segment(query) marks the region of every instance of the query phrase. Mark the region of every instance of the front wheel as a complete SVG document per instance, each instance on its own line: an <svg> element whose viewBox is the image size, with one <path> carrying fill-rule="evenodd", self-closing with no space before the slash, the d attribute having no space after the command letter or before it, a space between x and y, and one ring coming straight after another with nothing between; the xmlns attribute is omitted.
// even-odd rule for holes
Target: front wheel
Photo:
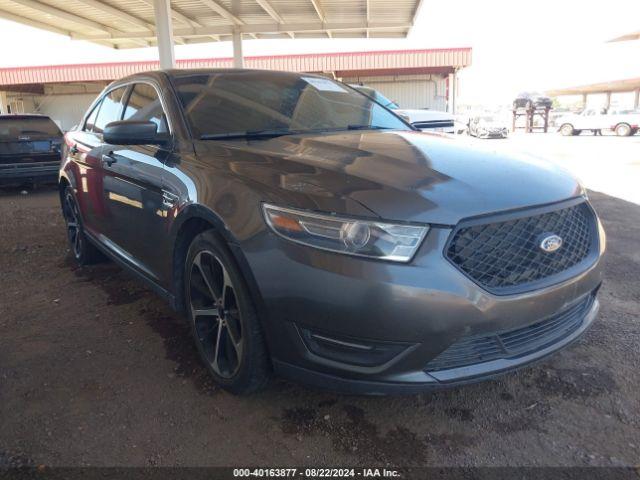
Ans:
<svg viewBox="0 0 640 480"><path fill-rule="evenodd" d="M630 125L624 123L616 126L615 131L616 135L619 136L630 136L632 131Z"/></svg>
<svg viewBox="0 0 640 480"><path fill-rule="evenodd" d="M564 136L570 136L574 134L574 129L572 125L570 124L563 124L560 129L560 133Z"/></svg>
<svg viewBox="0 0 640 480"><path fill-rule="evenodd" d="M220 386L234 394L247 394L260 389L267 384L270 374L270 363L261 327L245 281L230 252L212 229L197 236L189 248L185 264L185 295L187 311L194 339L200 356L214 379Z"/></svg>
<svg viewBox="0 0 640 480"><path fill-rule="evenodd" d="M88 240L83 230L82 221L75 196L71 187L67 186L63 192L62 203L62 211L66 226L68 240L71 252L76 262L80 265L88 265L100 262L106 257Z"/></svg>

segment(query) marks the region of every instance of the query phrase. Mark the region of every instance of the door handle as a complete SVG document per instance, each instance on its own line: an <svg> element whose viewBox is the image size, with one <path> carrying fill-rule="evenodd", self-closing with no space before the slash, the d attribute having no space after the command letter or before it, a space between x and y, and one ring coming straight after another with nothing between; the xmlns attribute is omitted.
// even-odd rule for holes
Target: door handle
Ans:
<svg viewBox="0 0 640 480"><path fill-rule="evenodd" d="M112 164L117 162L117 160L116 158L112 156L107 154L103 154L102 157L102 163L107 165L110 167Z"/></svg>
<svg viewBox="0 0 640 480"><path fill-rule="evenodd" d="M76 155L79 151L77 144L75 144L71 146L69 152L71 153L69 154Z"/></svg>

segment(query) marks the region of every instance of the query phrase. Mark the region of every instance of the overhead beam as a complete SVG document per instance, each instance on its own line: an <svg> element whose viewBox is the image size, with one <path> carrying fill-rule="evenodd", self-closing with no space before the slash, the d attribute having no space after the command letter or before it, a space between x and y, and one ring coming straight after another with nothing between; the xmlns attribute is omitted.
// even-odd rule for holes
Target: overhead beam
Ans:
<svg viewBox="0 0 640 480"><path fill-rule="evenodd" d="M202 27L203 25L187 16L176 10L174 8L170 8L171 15L172 19L190 27ZM139 0L146 4L153 8L153 0ZM214 40L219 41L219 37L215 36L211 36Z"/></svg>
<svg viewBox="0 0 640 480"><path fill-rule="evenodd" d="M285 22L284 20L273 7L268 0L256 0L256 3L271 16L271 18L280 24L284 24ZM287 32L291 38L295 38L292 32Z"/></svg>
<svg viewBox="0 0 640 480"><path fill-rule="evenodd" d="M107 33L110 38L115 35L127 35L121 31L78 15L68 12L34 0L10 0L14 3L55 17L60 19ZM143 40L135 41L143 46L148 46L147 42Z"/></svg>
<svg viewBox="0 0 640 480"><path fill-rule="evenodd" d="M382 31L390 29L405 29L411 27L405 23L359 22L341 23L317 23L291 24L282 25L276 23L266 24L248 24L237 26L216 26L181 28L174 28L173 32L175 36L186 37L192 37L214 35L231 35L236 31L243 34L258 34L265 33L269 34L293 32L302 33L314 33L330 31L353 31L369 29L373 31ZM139 32L132 32L127 34L97 35L86 35L71 33L72 38L78 40L89 40L130 39L149 38L147 34Z"/></svg>
<svg viewBox="0 0 640 480"><path fill-rule="evenodd" d="M103 2L96 0L78 0L82 3L94 9L94 10L102 12L120 19L132 25L138 26L144 30L155 31L155 26L124 11L113 7Z"/></svg>
<svg viewBox="0 0 640 480"><path fill-rule="evenodd" d="M214 0L200 0L201 3L214 11L223 17L236 25L243 25L244 23L242 20L228 10L223 6Z"/></svg>
<svg viewBox="0 0 640 480"><path fill-rule="evenodd" d="M312 5L321 22L325 23L327 22L327 18L323 7L320 1L321 0L311 0ZM327 30L326 33L329 38L333 38L333 36L330 30Z"/></svg>
<svg viewBox="0 0 640 480"><path fill-rule="evenodd" d="M320 0L311 0L311 2L318 16L323 23L327 21L325 13L323 8L320 2Z"/></svg>
<svg viewBox="0 0 640 480"><path fill-rule="evenodd" d="M22 24L32 27L58 34L66 36L71 37L71 32L55 26L39 21L33 20L10 13L0 9L0 18Z"/></svg>
<svg viewBox="0 0 640 480"><path fill-rule="evenodd" d="M34 0L10 0L14 3L37 11L46 14L57 17L57 18L90 28L109 33L110 28L97 22L51 6Z"/></svg>

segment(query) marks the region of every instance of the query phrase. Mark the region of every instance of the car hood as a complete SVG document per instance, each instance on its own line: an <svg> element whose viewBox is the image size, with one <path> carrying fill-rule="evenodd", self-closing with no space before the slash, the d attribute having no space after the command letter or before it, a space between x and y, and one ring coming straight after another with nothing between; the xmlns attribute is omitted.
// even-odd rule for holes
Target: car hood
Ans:
<svg viewBox="0 0 640 480"><path fill-rule="evenodd" d="M283 136L269 140L229 142L223 145L218 142L202 142L197 149L216 149L213 158L233 158L233 173L268 186L271 192L285 191L282 196L293 207L323 209L322 199L328 198L356 201L383 219L452 225L463 218L494 212L556 202L582 194L582 188L572 176L552 164L529 157L517 157L486 148L472 147L452 138L411 131L362 131L325 134ZM330 208L337 213L349 213L334 208ZM325 201L324 205L340 204Z"/></svg>

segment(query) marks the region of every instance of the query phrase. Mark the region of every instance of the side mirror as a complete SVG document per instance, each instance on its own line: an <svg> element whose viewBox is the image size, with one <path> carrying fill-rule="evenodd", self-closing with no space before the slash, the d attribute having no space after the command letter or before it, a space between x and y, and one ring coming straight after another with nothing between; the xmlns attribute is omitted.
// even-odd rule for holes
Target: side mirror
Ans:
<svg viewBox="0 0 640 480"><path fill-rule="evenodd" d="M166 137L158 135L157 130L157 125L149 121L115 121L106 125L103 132L103 136L105 143L116 145L137 145L162 144L166 142Z"/></svg>

